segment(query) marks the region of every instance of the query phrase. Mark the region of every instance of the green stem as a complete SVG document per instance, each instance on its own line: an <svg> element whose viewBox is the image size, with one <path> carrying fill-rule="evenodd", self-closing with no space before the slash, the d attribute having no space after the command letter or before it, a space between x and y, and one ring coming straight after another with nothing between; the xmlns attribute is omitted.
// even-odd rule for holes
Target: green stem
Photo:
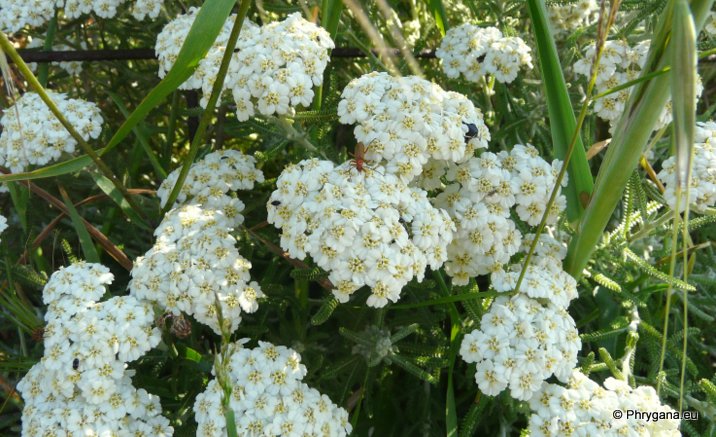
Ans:
<svg viewBox="0 0 716 437"><path fill-rule="evenodd" d="M43 46L43 50L48 51L52 50L52 48L57 27L57 18L56 13L49 23ZM38 68L38 80L42 85L46 87L47 85L49 73L49 67L50 63L41 63Z"/></svg>
<svg viewBox="0 0 716 437"><path fill-rule="evenodd" d="M190 146L190 150L184 161L179 175L176 182L164 207L162 213L165 214L172 208L188 175L190 168L194 161L198 153L200 144L204 143L206 132L213 116L214 111L220 95L222 91L225 79L236 44L251 2L251 0L241 0L239 10L228 41L225 50L216 79L213 85L212 91L208 102L200 120L199 125Z"/></svg>
<svg viewBox="0 0 716 437"><path fill-rule="evenodd" d="M669 94L668 74L661 74L637 85L636 89L632 91L624 112L615 129L614 135L596 179L594 192L575 233L569 244L568 252L564 264L566 271L575 277L579 277L597 245L620 199L629 177L636 166L643 150L652 134L653 128L663 110ZM652 45L643 71L644 75L663 69L669 62L667 50L670 40L673 4L669 3L665 9L652 41ZM693 0L690 4L698 34L715 0Z"/></svg>
<svg viewBox="0 0 716 437"><path fill-rule="evenodd" d="M532 241L516 284L515 291L519 290L537 246L539 242L539 238L545 227L550 214L551 209L561 188L561 185L568 168L570 160L577 144L582 126L586 117L591 100L591 98L596 82L598 68L609 30L616 16L620 1L618 0L612 3L610 12L603 29L600 33L600 38L597 42L597 48L586 93L585 101L582 105L576 124L561 167L543 214ZM604 17L600 17L600 26L601 24Z"/></svg>
<svg viewBox="0 0 716 437"><path fill-rule="evenodd" d="M278 126L286 133L286 139L297 143L310 152L318 154L323 157L326 158L325 154L309 141L304 133L295 128L292 121L284 117L275 117L273 119Z"/></svg>
<svg viewBox="0 0 716 437"><path fill-rule="evenodd" d="M164 168L169 168L171 161L171 154L173 145L176 135L176 131L179 100L179 92L175 90L172 95L171 108L167 128L166 141L162 153L162 164Z"/></svg>
<svg viewBox="0 0 716 437"><path fill-rule="evenodd" d="M141 210L130 195L119 179L114 175L112 171L101 159L94 150L75 129L69 121L64 116L52 99L50 98L45 89L32 72L9 40L4 32L0 32L0 48L11 58L30 86L40 97L50 110L70 134L77 142L83 150L94 162L102 173L108 178L136 212L143 217Z"/></svg>

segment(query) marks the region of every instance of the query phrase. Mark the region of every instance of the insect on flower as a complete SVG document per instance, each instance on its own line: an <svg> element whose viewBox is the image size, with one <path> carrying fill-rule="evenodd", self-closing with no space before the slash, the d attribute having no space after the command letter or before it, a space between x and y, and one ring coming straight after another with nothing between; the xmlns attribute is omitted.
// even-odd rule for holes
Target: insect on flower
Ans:
<svg viewBox="0 0 716 437"><path fill-rule="evenodd" d="M364 170L365 160L365 154L370 146L366 147L362 142L358 142L355 147L355 151L353 157L350 161L355 167L360 173Z"/></svg>
<svg viewBox="0 0 716 437"><path fill-rule="evenodd" d="M468 130L464 138L465 143L467 143L478 135L479 132L477 126L473 123L467 123L463 122L468 128Z"/></svg>

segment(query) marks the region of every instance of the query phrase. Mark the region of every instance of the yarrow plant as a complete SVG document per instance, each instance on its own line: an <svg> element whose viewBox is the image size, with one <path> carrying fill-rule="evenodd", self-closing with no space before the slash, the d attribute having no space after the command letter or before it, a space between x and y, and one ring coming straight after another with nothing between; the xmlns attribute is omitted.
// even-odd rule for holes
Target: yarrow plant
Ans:
<svg viewBox="0 0 716 437"><path fill-rule="evenodd" d="M678 413L667 405L662 404L655 390L649 386L641 386L634 388L625 382L611 377L607 378L602 387L580 371L575 369L570 376L566 387L556 384L545 382L539 390L528 402L534 414L530 415L528 428L531 436L560 436L569 433L576 435L593 435L608 436L637 435L680 436L678 419L674 419ZM654 419L644 420L633 413L653 415ZM615 416L616 411L622 412L622 417Z"/></svg>
<svg viewBox="0 0 716 437"><path fill-rule="evenodd" d="M521 38L504 36L500 30L494 27L483 28L467 23L450 29L446 34L436 52L436 56L441 60L441 65L445 75L451 78L457 78L462 75L468 82L479 82L485 75L490 75L499 82L510 83L515 80L521 68L532 68L532 59L529 48Z"/></svg>
<svg viewBox="0 0 716 437"><path fill-rule="evenodd" d="M264 182L263 173L255 167L256 161L254 157L235 150L223 150L210 153L201 160L191 166L186 179L183 184L176 201L174 207L187 203L198 204L205 208L221 211L236 226L240 225L244 219L241 213L246 207L233 192L239 190L250 190L254 188L254 182ZM157 190L161 206L165 207L172 189L176 184L181 169L177 169L168 175Z"/></svg>
<svg viewBox="0 0 716 437"><path fill-rule="evenodd" d="M330 59L329 50L335 46L328 33L322 28L305 20L297 12L280 22L275 22L264 25L258 31L242 33L247 36L238 43L238 52L234 54L225 83L226 88L231 89L236 108L236 116L239 121L245 121L257 112L263 115L291 115L298 106L309 107L314 97L313 87L322 85L324 71ZM204 82L203 89L206 96L210 91L210 86Z"/></svg>
<svg viewBox="0 0 716 437"><path fill-rule="evenodd" d="M366 304L375 307L382 307L399 299L402 288L415 277L421 282L426 267L439 268L446 259L446 247L452 239L453 225L446 212L432 206L425 191L410 187L382 167L360 171L350 162L337 166L330 162L312 159L287 167L277 181L277 188L267 203L268 221L281 230L281 246L294 258L303 259L309 254L318 266L329 272L329 279L336 286L332 293L340 302L347 302L351 294L366 284L372 290Z"/></svg>
<svg viewBox="0 0 716 437"><path fill-rule="evenodd" d="M237 435L296 436L318 435L334 437L349 435L352 429L346 410L337 406L326 396L302 382L307 368L302 364L300 355L292 349L261 341L258 347L250 349L236 343L228 346L233 350L225 362L216 363L222 374L210 381L205 390L197 396L193 407L198 425L197 437L218 437L226 435L226 418L215 412L223 410L224 396L228 396L228 406L234 413Z"/></svg>
<svg viewBox="0 0 716 437"><path fill-rule="evenodd" d="M3 130L0 136L0 164L15 172L20 172L32 165L44 165L61 158L63 153L71 154L75 151L76 141L49 110L38 94L31 92L26 92L13 105L5 110L0 120ZM99 108L93 103L77 99L68 98L65 94L48 91L49 96L66 118L80 134L84 140L97 139L101 133L103 121Z"/></svg>
<svg viewBox="0 0 716 437"><path fill-rule="evenodd" d="M716 337L708 335L714 322L716 167L710 58L716 47L715 0L634 0L416 1L412 2L196 0L0 0L0 65L7 90L0 122L0 411L0 436L188 436L581 435L712 435L716 430L716 384L710 352L716 350ZM700 73L707 91L694 109L689 99ZM675 181L691 165L688 196ZM676 420L676 412L688 412L694 420Z"/></svg>
<svg viewBox="0 0 716 437"><path fill-rule="evenodd" d="M517 144L509 153L504 151L497 154L485 152L459 165L448 165L438 162L430 169L429 178L424 178L423 184L440 191L433 201L435 205L448 211L457 228L456 236L448 247L448 260L446 264L446 272L453 277L453 284L466 285L470 277L486 274L500 270L520 248L522 236L512 217L512 207L518 218L529 225L536 226L545 212L551 189L555 183L561 161L555 160L551 165L541 158L534 146ZM554 224L565 207L567 198L560 194L548 213L548 224ZM442 184L443 179L447 182L446 186Z"/></svg>
<svg viewBox="0 0 716 437"><path fill-rule="evenodd" d="M155 245L142 257L136 260L130 284L131 296L157 304L164 310L178 316L183 313L193 316L197 321L212 328L218 334L235 331L241 320L241 312L255 312L258 308L258 298L264 296L258 283L250 281L249 270L252 264L239 254L235 246L236 240L230 233L236 219L230 219L221 211L190 204L176 208L170 211L154 233L157 239Z"/></svg>
<svg viewBox="0 0 716 437"><path fill-rule="evenodd" d="M0 5L0 29L7 32L17 32L26 26L37 27L42 26L53 18L56 8L61 8L67 18L76 18L91 13L105 19L113 18L117 15L118 9L128 0L33 0L29 1L19 0L1 0ZM131 12L134 17L139 20L146 18L157 19L164 0L137 0L132 6Z"/></svg>
<svg viewBox="0 0 716 437"><path fill-rule="evenodd" d="M645 40L633 45L623 40L606 41L596 75L596 85L595 89L598 94L604 93L618 86L635 79L639 76L646 60L651 40ZM632 88L626 88L619 91L600 97L595 101L594 110L599 117L609 122L612 131L616 123L623 112ZM576 62L573 67L574 73L590 78L596 48L593 43L584 50L584 57ZM654 129L660 129L667 126L672 120L671 100L664 108ZM703 86L699 78L697 82L697 96L703 92Z"/></svg>
<svg viewBox="0 0 716 437"><path fill-rule="evenodd" d="M545 236L543 254L531 264L517 293L510 296L498 296L481 319L479 328L465 335L460 348L460 355L467 363L476 363L475 379L479 388L483 393L495 396L508 387L512 397L521 400L529 400L538 392L544 380L553 375L563 382L567 381L576 364L577 354L581 348L581 342L574 321L567 311L568 303L577 297L576 281L558 266L564 252L554 251L555 241ZM497 271L491 275L492 285L497 292L506 293L514 292L522 265L516 265L505 271Z"/></svg>
<svg viewBox="0 0 716 437"><path fill-rule="evenodd" d="M555 3L549 3L548 8L550 21L560 33L565 33L591 25L597 22L599 11L598 0L578 0L568 2L563 4Z"/></svg>
<svg viewBox="0 0 716 437"><path fill-rule="evenodd" d="M340 123L357 125L354 131L356 139L366 146L364 159L372 163L384 165L387 172L398 175L402 180L408 182L421 173L423 166L431 159L461 162L473 155L475 149L487 147L490 136L479 109L475 108L472 102L461 94L445 91L437 85L415 76L396 78L384 73L373 72L351 81L342 93L338 108Z"/></svg>
<svg viewBox="0 0 716 437"><path fill-rule="evenodd" d="M169 422L162 414L158 398L132 385L133 372L126 369L128 362L134 361L159 343L160 331L153 327L154 318L151 306L130 296L114 297L105 301L98 301L106 292L106 286L112 282L113 276L106 267L98 264L77 263L55 272L44 288L43 300L48 307L45 317L46 325L43 332L44 354L40 362L34 365L17 386L25 402L23 413L23 436L76 435L107 435L111 433L168 436L174 434Z"/></svg>

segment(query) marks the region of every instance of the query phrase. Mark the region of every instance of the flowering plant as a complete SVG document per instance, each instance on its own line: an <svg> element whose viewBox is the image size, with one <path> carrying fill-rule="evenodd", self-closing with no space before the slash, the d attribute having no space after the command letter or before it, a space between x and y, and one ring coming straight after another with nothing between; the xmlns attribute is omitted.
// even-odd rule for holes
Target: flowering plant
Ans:
<svg viewBox="0 0 716 437"><path fill-rule="evenodd" d="M712 61L716 31L714 0L502 0L451 2L444 0L385 1L115 0L0 1L0 65L5 91L0 119L0 393L0 436L112 436L631 435L713 435L716 425L716 380L713 375L715 278L716 166Z"/></svg>

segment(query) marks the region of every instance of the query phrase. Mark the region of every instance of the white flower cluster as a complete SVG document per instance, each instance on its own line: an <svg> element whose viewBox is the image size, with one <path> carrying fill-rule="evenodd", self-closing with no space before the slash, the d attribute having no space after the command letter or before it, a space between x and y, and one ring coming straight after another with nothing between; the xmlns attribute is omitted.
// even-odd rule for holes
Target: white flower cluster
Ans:
<svg viewBox="0 0 716 437"><path fill-rule="evenodd" d="M51 435L141 435L168 436L173 433L168 420L160 415L161 409L158 398L132 386L131 379L133 372L128 371L126 363L135 360L160 342L160 331L152 326L154 321L152 307L130 296L115 297L103 302L97 302L106 293L105 286L113 281L113 276L106 267L98 264L78 263L55 272L44 289L43 300L49 307L45 316L47 324L44 330L44 356L17 385L25 401L22 436L43 437Z"/></svg>
<svg viewBox="0 0 716 437"><path fill-rule="evenodd" d="M606 41L597 71L595 87L596 93L602 93L637 78L646 60L650 44L650 40L643 41L633 46L622 40ZM623 111L629 97L631 88L627 88L597 99L594 106L594 112L601 118L609 122L613 130ZM593 43L586 48L583 59L578 60L573 67L575 73L589 78L593 61L595 56L596 47ZM659 129L669 124L672 119L671 100L669 99L657 122L655 129ZM697 75L697 96L703 92L703 86L699 77Z"/></svg>
<svg viewBox="0 0 716 437"><path fill-rule="evenodd" d="M310 105L314 97L313 87L323 84L323 73L330 59L328 50L335 46L326 30L303 19L299 13L293 13L281 22L274 22L264 25L257 31L242 33L247 37L238 44L239 51L235 53L229 68L225 86L232 90L238 120L245 121L255 113L256 109L263 115L281 115L290 114L295 107L301 105L306 107ZM209 95L211 87L204 83L203 89L204 95Z"/></svg>
<svg viewBox="0 0 716 437"><path fill-rule="evenodd" d="M446 246L451 242L454 226L446 212L432 206L425 191L407 185L381 167L359 171L350 161L337 167L331 162L311 159L286 167L278 179L277 190L273 192L267 205L269 222L281 230L281 245L292 258L304 259L308 253L318 266L329 272L329 278L336 287L333 292L338 301L346 302L354 291L365 285L372 289L367 302L369 306L382 307L399 299L401 290L413 277L422 280L426 266L436 269L440 267L447 257Z"/></svg>
<svg viewBox="0 0 716 437"><path fill-rule="evenodd" d="M476 148L486 148L490 135L480 111L463 95L453 92L447 92L435 84L415 76L403 77L393 77L386 73L372 72L351 81L344 90L338 106L338 114L342 124L357 124L354 133L357 140L366 146L365 160L375 164L382 163L388 172L397 175L407 182L419 174L430 159L460 162L470 158Z"/></svg>
<svg viewBox="0 0 716 437"><path fill-rule="evenodd" d="M186 14L180 15L168 23L157 36L155 48L159 63L159 77L163 79L175 62L182 46L199 11L197 7L191 7ZM207 89L211 90L219 69L233 25L236 19L236 14L232 14L224 24L220 32L205 58L201 60L193 75L178 88L185 90L194 89ZM244 21L237 45L241 45L250 35L256 33L258 27L248 19ZM202 99L208 99L208 94ZM203 105L207 102L202 100ZM226 89L226 82L223 88Z"/></svg>
<svg viewBox="0 0 716 437"><path fill-rule="evenodd" d="M82 62L76 61L62 61L58 62L52 62L51 65L56 65L63 69L71 76L79 75L82 70ZM31 37L29 42L25 48L44 48L44 40L41 38ZM61 51L68 51L73 50L72 47L63 44L62 44L52 46L52 50ZM28 66L35 72L37 68L37 63L28 63ZM82 42L83 48L86 48L86 44Z"/></svg>
<svg viewBox="0 0 716 437"><path fill-rule="evenodd" d="M64 8L64 13L67 18L79 18L81 15L93 13L102 18L112 18L116 16L118 8L128 0L57 0L57 5ZM136 19L141 20L147 17L155 20L158 16L161 8L163 4L163 0L137 0L132 7L131 13Z"/></svg>
<svg viewBox="0 0 716 437"><path fill-rule="evenodd" d="M466 335L462 343L460 353L467 363L477 363L475 378L479 388L484 394L497 395L509 386L511 397L521 400L530 400L541 387L543 381L553 375L561 381L566 382L575 366L581 343L575 322L566 310L569 302L577 297L576 281L559 267L561 260L551 255L563 256L565 252L557 247L561 245L551 237L543 235L540 240L538 255L532 262L520 287L519 293L510 297L500 296L495 299L489 310L481 319L480 328ZM491 281L496 291L509 292L515 288L521 265L515 265L507 270L493 273Z"/></svg>
<svg viewBox="0 0 716 437"><path fill-rule="evenodd" d="M229 405L235 414L235 424L239 435L256 436L344 436L350 434L352 428L348 420L348 412L336 405L326 396L302 382L306 369L299 354L292 349L260 341L258 347L250 349L234 343L236 350L229 358L227 363L220 363L228 368L226 384L232 385ZM222 409L223 389L215 379L210 381L205 391L198 395L194 404L195 417L198 424L197 437L220 437L226 435L226 424Z"/></svg>
<svg viewBox="0 0 716 437"><path fill-rule="evenodd" d="M157 239L153 247L135 262L130 283L131 294L140 299L148 300L177 315L183 312L193 316L197 321L210 327L218 334L234 331L240 323L242 311L253 312L258 309L257 299L264 296L258 284L250 281L249 270L252 264L240 255L235 245L236 239L230 234L233 222L220 211L189 204L170 210L154 233ZM220 317L224 325L218 322Z"/></svg>
<svg viewBox="0 0 716 437"><path fill-rule="evenodd" d="M599 8L599 3L595 0L578 0L563 4L557 3L548 3L548 12L550 20L553 25L558 32L565 32L570 31L593 24L598 20Z"/></svg>
<svg viewBox="0 0 716 437"><path fill-rule="evenodd" d="M551 165L540 157L536 148L517 144L510 153L503 151L498 154L484 152L459 165L451 165L438 161L426 171L420 183L430 189L440 188L444 179L448 184L434 200L435 206L447 210L456 225L456 234L448 248L448 260L444 267L456 285L466 285L471 277L481 275L500 270L520 248L522 236L511 217L511 207L521 220L532 226L539 224L561 165L560 160L555 160ZM566 206L566 198L559 194L549 214L548 224L554 224Z"/></svg>
<svg viewBox="0 0 716 437"><path fill-rule="evenodd" d="M145 18L155 19L158 17L164 2L164 0L136 0L132 7L131 12L134 18L138 20L142 20Z"/></svg>
<svg viewBox="0 0 716 437"><path fill-rule="evenodd" d="M716 203L716 122L709 121L704 123L697 123L695 133L691 177L689 189L689 202L690 208L697 212L702 212L709 207L713 207ZM672 209L676 207L676 182L677 174L676 157L672 156L663 162L662 169L657 176L665 186L664 198ZM686 202L682 200L680 204L680 211L685 210Z"/></svg>
<svg viewBox="0 0 716 437"><path fill-rule="evenodd" d="M2 132L0 136L0 164L15 172L20 172L30 165L43 165L60 158L62 153L73 153L77 142L62 125L37 94L32 92L26 92L12 106L5 110L0 121ZM103 120L99 109L94 103L68 98L64 94L48 91L48 94L65 117L74 127L84 140L95 139L100 136Z"/></svg>
<svg viewBox="0 0 716 437"><path fill-rule="evenodd" d="M26 26L39 27L50 21L55 14L55 8L63 8L65 16L70 19L77 18L84 14L92 13L102 18L112 18L116 16L118 8L128 0L0 0L0 30L9 33L14 33ZM141 20L147 17L157 19L164 0L136 0L131 11L134 18Z"/></svg>
<svg viewBox="0 0 716 437"><path fill-rule="evenodd" d="M47 22L54 16L55 10L55 2L52 0L0 0L0 30L7 33L14 33L26 26L36 27L42 25Z"/></svg>
<svg viewBox="0 0 716 437"><path fill-rule="evenodd" d="M681 420L672 419L677 412L668 406L661 403L655 390L649 386L641 386L634 389L625 382L610 377L606 379L603 388L576 369L572 373L567 387L545 382L539 391L529 401L533 413L529 419L529 435L533 437L544 437L569 435L600 436L680 436L678 429ZM657 418L652 420L627 416L627 411L653 414ZM618 410L623 411L623 417L616 419L613 413Z"/></svg>
<svg viewBox="0 0 716 437"><path fill-rule="evenodd" d="M445 35L440 46L436 51L436 55L441 61L441 65L445 74L450 78L458 78L461 74L467 81L477 82L484 76L491 75L500 83L510 83L515 80L521 67L530 69L533 67L530 49L520 37L505 37L500 30L494 27L481 28L472 24L467 23L451 28Z"/></svg>
<svg viewBox="0 0 716 437"><path fill-rule="evenodd" d="M235 150L222 150L208 154L201 160L192 165L185 181L173 207L187 203L201 204L204 208L222 211L224 215L232 221L232 226L237 226L243 223L243 217L241 213L245 206L239 199L228 194L231 191L252 189L255 182L264 182L263 173L255 167L256 161L254 157ZM175 169L162 183L157 191L162 207L164 207L180 173L180 169Z"/></svg>

